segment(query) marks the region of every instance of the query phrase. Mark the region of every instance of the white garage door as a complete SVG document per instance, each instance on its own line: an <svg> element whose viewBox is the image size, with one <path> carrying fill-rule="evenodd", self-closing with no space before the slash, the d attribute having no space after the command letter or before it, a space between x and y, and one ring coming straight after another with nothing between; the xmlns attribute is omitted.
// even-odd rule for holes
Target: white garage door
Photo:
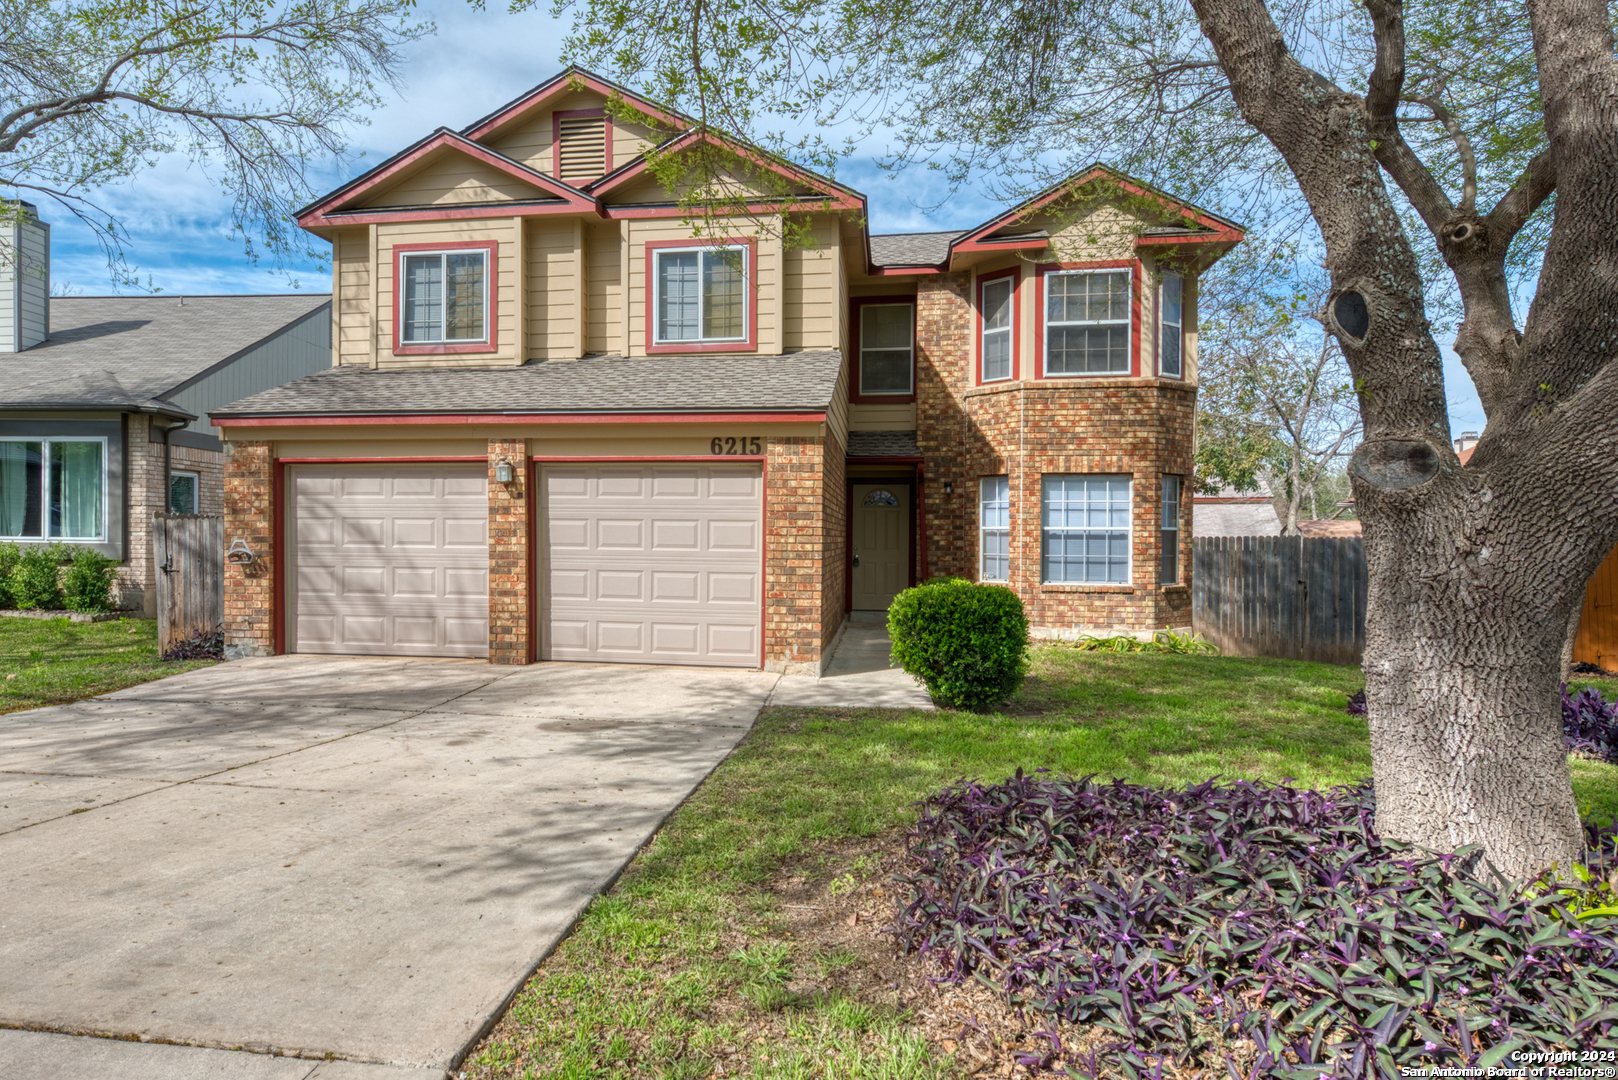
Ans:
<svg viewBox="0 0 1618 1080"><path fill-rule="evenodd" d="M541 615L546 659L757 667L760 663L762 596L762 471L757 465L669 465L547 467L543 474Z"/></svg>
<svg viewBox="0 0 1618 1080"><path fill-rule="evenodd" d="M289 543L287 645L291 652L382 655L484 657L488 656L488 504L486 470L484 465L301 465L290 469L287 482Z"/></svg>

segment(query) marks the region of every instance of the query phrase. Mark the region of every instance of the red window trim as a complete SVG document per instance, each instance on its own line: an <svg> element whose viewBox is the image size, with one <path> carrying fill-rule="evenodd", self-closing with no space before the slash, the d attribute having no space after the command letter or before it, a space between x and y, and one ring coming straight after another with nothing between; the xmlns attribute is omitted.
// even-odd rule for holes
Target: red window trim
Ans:
<svg viewBox="0 0 1618 1080"><path fill-rule="evenodd" d="M453 242L398 244L392 246L393 276L392 347L393 355L438 355L492 353L498 350L497 325L499 241ZM402 338L403 254L415 252L435 252L456 253L477 250L485 251L487 264L486 293L486 341L430 344L404 344Z"/></svg>
<svg viewBox="0 0 1618 1080"><path fill-rule="evenodd" d="M603 176L613 171L613 129L611 117L606 114L606 109L594 108L563 110L557 110L552 113L553 157L553 176L564 183L571 183L561 178L561 120L584 117L599 117L603 118L604 138ZM594 177L587 181L571 186L582 187L600 177Z"/></svg>
<svg viewBox="0 0 1618 1080"><path fill-rule="evenodd" d="M878 404L906 404L915 402L917 335L917 294L896 294L894 295L855 297L850 299L850 368L849 401L853 403ZM862 394L860 390L861 365L861 321L863 308L869 304L909 304L912 312L912 391L907 394Z"/></svg>
<svg viewBox="0 0 1618 1080"><path fill-rule="evenodd" d="M729 237L702 240L647 241L644 246L644 280L645 312L643 345L647 355L693 353L753 352L757 349L758 330L757 323L757 240L752 237ZM656 252L666 250L719 248L744 247L747 251L744 278L744 293L746 337L738 341L710 342L693 341L657 343L655 337L656 307Z"/></svg>
<svg viewBox="0 0 1618 1080"><path fill-rule="evenodd" d="M1155 361L1153 365L1157 378L1174 381L1186 381L1186 346L1184 322L1187 275L1182 271L1164 269L1163 273L1175 273L1181 278L1181 318L1179 330L1180 338L1180 354L1181 372L1177 375L1166 375L1162 369L1162 343L1165 326L1162 313L1163 299L1161 277L1157 287L1157 301L1155 305L1155 324L1157 335L1154 351Z"/></svg>
<svg viewBox="0 0 1618 1080"><path fill-rule="evenodd" d="M974 287L975 293L972 305L974 315L975 385L994 385L1017 381L1020 376L1021 284L1021 267L1013 267L1006 270L992 272L977 277ZM986 284L1007 277L1011 278L1013 307L1011 330L1011 373L1009 378L986 381L983 376L983 349L982 345L983 321L982 290Z"/></svg>
<svg viewBox="0 0 1618 1080"><path fill-rule="evenodd" d="M1071 379L1137 377L1141 376L1142 292L1143 267L1140 259L1122 259L1040 264L1036 268L1035 279L1036 329L1034 346L1036 377L1043 379ZM1045 313L1045 277L1051 272L1071 270L1097 270L1127 268L1131 273L1131 293L1130 368L1128 372L1090 373L1072 374L1068 373L1048 374L1044 368L1044 345L1046 336Z"/></svg>

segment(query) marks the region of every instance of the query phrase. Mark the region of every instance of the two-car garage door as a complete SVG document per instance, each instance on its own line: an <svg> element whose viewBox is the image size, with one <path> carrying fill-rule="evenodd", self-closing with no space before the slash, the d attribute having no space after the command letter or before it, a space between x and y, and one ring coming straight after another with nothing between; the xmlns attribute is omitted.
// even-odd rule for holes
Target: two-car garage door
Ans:
<svg viewBox="0 0 1618 1080"><path fill-rule="evenodd" d="M545 466L541 476L538 595L542 658L751 667L760 664L763 530L761 472L757 465L662 464ZM488 505L486 468L481 464L392 464L294 465L286 478L289 543L287 645L294 652L479 657L488 655Z"/></svg>

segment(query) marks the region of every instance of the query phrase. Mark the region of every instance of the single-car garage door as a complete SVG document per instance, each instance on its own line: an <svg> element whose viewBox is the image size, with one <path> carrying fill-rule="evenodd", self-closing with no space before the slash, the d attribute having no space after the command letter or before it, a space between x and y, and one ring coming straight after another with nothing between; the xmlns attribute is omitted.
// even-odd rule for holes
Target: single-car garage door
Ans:
<svg viewBox="0 0 1618 1080"><path fill-rule="evenodd" d="M757 667L760 663L762 598L762 478L758 465L651 464L626 466L549 466L543 470L541 615L546 659Z"/></svg>
<svg viewBox="0 0 1618 1080"><path fill-rule="evenodd" d="M366 464L294 466L287 476L288 587L287 649L293 652L382 655L484 657L488 656L488 501L485 465Z"/></svg>

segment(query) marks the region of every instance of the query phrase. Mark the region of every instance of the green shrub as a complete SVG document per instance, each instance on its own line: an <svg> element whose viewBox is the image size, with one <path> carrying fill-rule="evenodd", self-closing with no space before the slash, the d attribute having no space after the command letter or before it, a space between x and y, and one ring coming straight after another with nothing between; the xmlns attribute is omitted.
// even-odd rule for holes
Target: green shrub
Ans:
<svg viewBox="0 0 1618 1080"><path fill-rule="evenodd" d="M21 551L16 543L0 543L0 609L16 608L9 577L21 556Z"/></svg>
<svg viewBox="0 0 1618 1080"><path fill-rule="evenodd" d="M62 545L52 544L47 546L26 548L22 550L8 577L12 599L17 608L54 610L62 608L62 597L59 578L61 565L65 560Z"/></svg>
<svg viewBox="0 0 1618 1080"><path fill-rule="evenodd" d="M978 712L1006 700L1020 685L1028 667L1027 620L1021 600L1014 591L1001 585L978 584L962 579L938 579L901 592L890 607L888 622L894 660L908 673L919 680L939 704Z"/></svg>
<svg viewBox="0 0 1618 1080"><path fill-rule="evenodd" d="M88 548L80 548L74 551L62 578L62 590L65 596L65 606L71 611L93 613L105 612L112 610L111 591L117 575L118 562Z"/></svg>

